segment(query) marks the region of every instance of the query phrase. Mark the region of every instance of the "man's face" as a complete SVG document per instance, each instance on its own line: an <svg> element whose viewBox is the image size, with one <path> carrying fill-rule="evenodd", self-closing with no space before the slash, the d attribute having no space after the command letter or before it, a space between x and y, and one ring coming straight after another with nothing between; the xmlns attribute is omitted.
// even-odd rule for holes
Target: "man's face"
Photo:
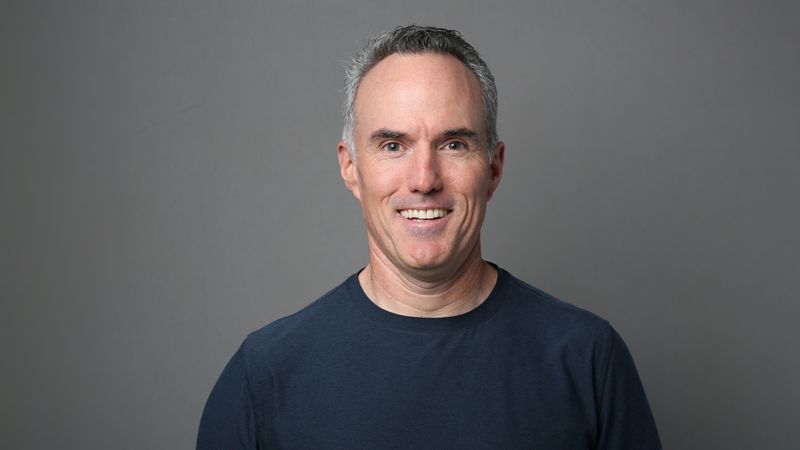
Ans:
<svg viewBox="0 0 800 450"><path fill-rule="evenodd" d="M479 247L479 237L487 202L497 187L502 173L504 147L500 143L489 161L480 86L475 76L454 56L437 54L393 55L380 62L365 75L357 92L355 139L358 157L353 161L345 144L339 143L339 159L343 179L361 204L367 227L371 257L392 268L422 276L453 275Z"/></svg>

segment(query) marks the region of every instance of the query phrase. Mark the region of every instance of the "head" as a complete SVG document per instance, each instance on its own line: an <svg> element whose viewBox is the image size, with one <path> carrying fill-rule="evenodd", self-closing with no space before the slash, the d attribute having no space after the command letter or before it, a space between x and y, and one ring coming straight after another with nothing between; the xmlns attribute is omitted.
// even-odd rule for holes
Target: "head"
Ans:
<svg viewBox="0 0 800 450"><path fill-rule="evenodd" d="M435 28L405 27L371 41L372 51L362 51L363 61L348 87L349 123L337 149L342 179L361 204L367 229L370 263L411 275L419 279L444 279L455 276L471 262L480 261L480 233L488 201L498 186L502 175L504 146L494 135L495 89L488 70L472 48L454 32ZM398 47L415 51L397 51ZM474 67L482 68L477 76Z"/></svg>
<svg viewBox="0 0 800 450"><path fill-rule="evenodd" d="M410 25L396 28L392 31L380 34L372 38L355 56L346 71L343 112L344 120L342 139L347 145L353 157L356 157L355 129L357 120L355 103L358 89L365 75L382 60L393 54L417 54L430 53L451 55L463 63L472 73L479 83L482 99L483 117L486 134L487 157L491 158L498 142L496 126L497 110L497 92L494 78L489 68L479 55L475 48L463 39L458 31L432 27Z"/></svg>

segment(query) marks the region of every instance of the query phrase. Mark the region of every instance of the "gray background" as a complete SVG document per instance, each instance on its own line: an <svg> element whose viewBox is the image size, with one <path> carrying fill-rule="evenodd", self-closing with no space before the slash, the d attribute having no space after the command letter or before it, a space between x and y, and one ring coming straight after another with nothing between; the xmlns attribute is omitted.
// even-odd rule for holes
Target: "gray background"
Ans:
<svg viewBox="0 0 800 450"><path fill-rule="evenodd" d="M508 147L505 178L490 208L484 231L485 256L539 287L608 318L626 339L637 362L666 449L797 449L800 420L800 332L795 323L800 315L800 176L800 3L792 1L700 1L609 0L512 2L341 2L204 1L3 2L0 11L0 225L1 323L0 448L59 448L172 449L192 447L201 409L215 379L246 333L307 304L367 262L360 208L339 180L335 150L340 128L339 104L344 62L371 33L412 22L459 28L477 46L496 74L501 102L499 129Z"/></svg>

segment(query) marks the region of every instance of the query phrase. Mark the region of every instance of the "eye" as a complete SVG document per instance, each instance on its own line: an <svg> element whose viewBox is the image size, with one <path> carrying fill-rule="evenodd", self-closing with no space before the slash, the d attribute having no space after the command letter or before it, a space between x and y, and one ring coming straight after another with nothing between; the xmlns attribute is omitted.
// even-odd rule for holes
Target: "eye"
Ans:
<svg viewBox="0 0 800 450"><path fill-rule="evenodd" d="M400 144L396 142L390 142L385 144L384 144L383 148L388 151L392 152L396 152L400 150Z"/></svg>
<svg viewBox="0 0 800 450"><path fill-rule="evenodd" d="M450 150L462 150L466 148L466 146L463 142L459 141L452 141L447 144L447 149Z"/></svg>

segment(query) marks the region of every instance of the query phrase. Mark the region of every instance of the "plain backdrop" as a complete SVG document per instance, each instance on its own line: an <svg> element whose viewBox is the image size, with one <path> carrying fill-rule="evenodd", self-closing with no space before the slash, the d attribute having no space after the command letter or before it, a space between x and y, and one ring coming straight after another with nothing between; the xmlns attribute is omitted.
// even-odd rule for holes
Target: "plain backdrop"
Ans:
<svg viewBox="0 0 800 450"><path fill-rule="evenodd" d="M635 358L666 449L796 449L800 432L800 237L800 3L793 1L666 1L642 0L512 1L95 1L4 1L0 7L0 347L0 447L7 449L192 449L202 407L220 371L248 332L301 308L367 263L365 235L359 206L340 181L336 159L343 69L348 59L370 34L412 22L457 28L478 48L496 75L500 99L499 132L507 145L505 178L491 203L483 234L484 255L526 281L608 319L624 337Z"/></svg>

